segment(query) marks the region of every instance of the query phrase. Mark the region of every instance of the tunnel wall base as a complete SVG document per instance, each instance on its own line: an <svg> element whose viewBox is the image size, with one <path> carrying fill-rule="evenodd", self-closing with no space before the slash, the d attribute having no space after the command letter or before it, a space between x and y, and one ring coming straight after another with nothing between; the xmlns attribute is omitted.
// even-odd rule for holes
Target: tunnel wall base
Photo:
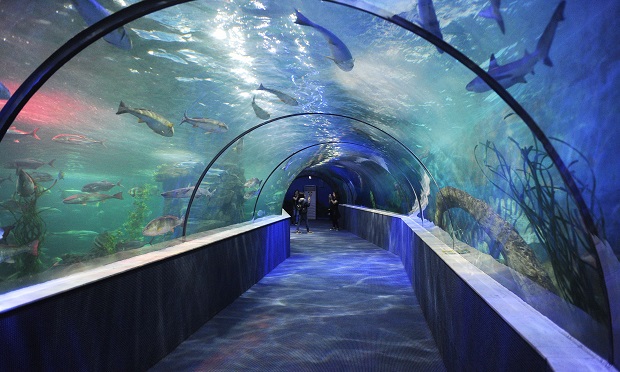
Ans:
<svg viewBox="0 0 620 372"><path fill-rule="evenodd" d="M401 257L404 266L448 370L500 370L504 371L543 370L615 370L611 365L568 334L544 316L469 262L411 218L397 214L348 205L342 205L343 226L353 233Z"/></svg>
<svg viewBox="0 0 620 372"><path fill-rule="evenodd" d="M0 371L52 370L77 371L137 371L146 370L169 353L207 321L233 301L290 255L289 216L279 216L270 222L249 224L238 228L231 228L208 238L189 241L176 246L138 256L109 265L108 271L117 271L111 275L105 273L106 266L93 271L102 278L73 284L74 288L0 312ZM62 283L52 283L52 288L62 288ZM22 296L28 296L28 287Z"/></svg>

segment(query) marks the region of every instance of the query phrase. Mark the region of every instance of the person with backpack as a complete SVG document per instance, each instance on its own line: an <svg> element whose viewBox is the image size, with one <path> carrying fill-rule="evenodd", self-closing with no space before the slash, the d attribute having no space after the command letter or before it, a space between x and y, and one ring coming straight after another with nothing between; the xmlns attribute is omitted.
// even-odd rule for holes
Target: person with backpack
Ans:
<svg viewBox="0 0 620 372"><path fill-rule="evenodd" d="M308 210L310 203L310 196L306 199L304 194L300 192L297 203L297 207L299 214L299 223L297 224L296 233L301 233L299 228L304 221L306 228L308 233L312 233L309 228L307 216Z"/></svg>

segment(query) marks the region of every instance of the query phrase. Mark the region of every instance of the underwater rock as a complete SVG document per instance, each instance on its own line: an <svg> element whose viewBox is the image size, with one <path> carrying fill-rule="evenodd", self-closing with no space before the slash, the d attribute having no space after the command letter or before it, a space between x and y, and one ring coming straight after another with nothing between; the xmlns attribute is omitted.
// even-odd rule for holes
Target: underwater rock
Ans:
<svg viewBox="0 0 620 372"><path fill-rule="evenodd" d="M464 191L449 186L441 189L437 198L435 219L439 225L443 219L443 212L453 208L460 208L471 215L491 238L502 244L507 266L526 276L550 291L557 293L556 289L548 275L536 257L534 252L511 225L503 219L485 202L472 196Z"/></svg>

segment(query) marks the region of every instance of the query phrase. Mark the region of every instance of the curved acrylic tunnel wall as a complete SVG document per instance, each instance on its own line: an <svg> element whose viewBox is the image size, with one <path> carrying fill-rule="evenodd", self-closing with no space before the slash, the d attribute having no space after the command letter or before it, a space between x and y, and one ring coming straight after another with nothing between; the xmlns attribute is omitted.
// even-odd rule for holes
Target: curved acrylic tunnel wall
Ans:
<svg viewBox="0 0 620 372"><path fill-rule="evenodd" d="M287 188L300 172L315 172L337 184L350 203L416 215L422 210L438 235L449 241L456 238L506 267L514 291L601 355L611 360L611 317L604 278L592 235L618 247L617 197L612 193L619 167L611 141L599 141L603 132L618 136L606 111L618 114L614 88L619 68L605 57L588 59L586 55L619 47L595 43L597 32L617 21L609 18L619 6L611 1L593 10L581 4L539 1L502 7L504 33L498 21L476 16L487 2L433 2L446 45L403 21L421 17L411 2L374 2L379 10L358 2L349 2L397 23L352 8L320 1L266 2L195 1L150 13L149 4L137 4L116 14L144 14L104 40L98 40L71 59L63 59L49 79L25 79L39 63L86 25L75 5L25 3L25 12L2 6L7 36L2 46L8 72L1 79L11 92L27 81L2 111L4 137L0 149L6 170L0 176L1 226L9 226L5 241L25 249L9 251L14 263L0 262L4 290L31 283L33 274L60 272L71 265L152 242L164 242L179 234L184 221L189 234L279 212ZM489 70L500 97L470 70L493 55ZM10 107L31 87L39 88L16 118L7 120ZM594 90L601 110L576 104ZM574 39L591 48L581 59L574 57ZM539 298L559 300L563 305L550 312ZM585 33L582 24L588 15L602 20ZM326 43L335 34L352 53L352 63L338 42ZM448 50L446 54L410 31L414 31ZM292 9L296 8L316 24L300 21ZM253 129L268 118L283 118ZM465 53L459 63L451 49ZM28 244L39 241L38 256ZM489 270L484 260L474 260L479 267ZM303 112L335 114L290 116ZM120 9L112 0L105 7Z"/></svg>

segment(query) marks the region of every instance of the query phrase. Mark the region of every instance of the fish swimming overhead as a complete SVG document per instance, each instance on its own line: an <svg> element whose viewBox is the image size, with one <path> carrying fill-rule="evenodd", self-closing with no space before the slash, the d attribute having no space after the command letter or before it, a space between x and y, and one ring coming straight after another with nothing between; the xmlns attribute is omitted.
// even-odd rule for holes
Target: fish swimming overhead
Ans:
<svg viewBox="0 0 620 372"><path fill-rule="evenodd" d="M166 191L160 194L165 198L190 198L195 188L194 186L188 187L182 188ZM215 190L212 191L208 188L198 188L195 196L196 198L203 197L211 197L215 192Z"/></svg>
<svg viewBox="0 0 620 372"><path fill-rule="evenodd" d="M29 253L36 257L38 253L39 240L35 240L27 245L21 246L0 246L0 262L13 263L15 262L13 257L24 253Z"/></svg>
<svg viewBox="0 0 620 372"><path fill-rule="evenodd" d="M438 38L443 40L443 38L432 0L418 0L417 8L420 19L421 26L427 31L431 33ZM443 51L437 46L438 53L443 53Z"/></svg>
<svg viewBox="0 0 620 372"><path fill-rule="evenodd" d="M88 193L103 191L107 191L114 187L115 186L124 187L121 183L122 180L120 180L116 183L111 182L104 180L96 182L95 182L84 185L81 189L82 192L90 192Z"/></svg>
<svg viewBox="0 0 620 372"><path fill-rule="evenodd" d="M551 67L553 65L549 57L550 48L558 25L560 21L564 20L563 12L565 7L566 1L561 1L556 8L550 20L540 38L537 44L536 50L531 54L526 51L523 57L517 60L504 65L499 65L496 60L494 55L491 55L488 72L493 78L505 88L508 88L517 83L526 83L525 76L529 73L533 73L533 70L538 61L543 60L544 64ZM491 88L478 76L466 85L466 90L478 93L489 91Z"/></svg>
<svg viewBox="0 0 620 372"><path fill-rule="evenodd" d="M144 109L137 109L131 108L127 106L121 101L118 108L117 115L127 113L129 113L137 117L139 123L144 122L156 133L163 136L168 137L172 137L174 133L173 123L169 121L160 115L152 111Z"/></svg>
<svg viewBox="0 0 620 372"><path fill-rule="evenodd" d="M256 116L261 119L264 120L266 120L270 118L270 114L266 111L260 107L255 103L255 98L256 96L254 95L253 99L251 104Z"/></svg>
<svg viewBox="0 0 620 372"><path fill-rule="evenodd" d="M246 188L250 188L259 187L262 182L262 180L257 179L259 178L254 177L245 182L244 187Z"/></svg>
<svg viewBox="0 0 620 372"><path fill-rule="evenodd" d="M32 172L29 174L32 179L37 183L46 182L50 182L54 180L54 178L51 174L44 172L38 172L34 171L36 172Z"/></svg>
<svg viewBox="0 0 620 372"><path fill-rule="evenodd" d="M183 124L184 122L188 122L194 127L203 129L207 133L222 133L228 131L228 126L224 123L220 121L214 119L197 117L198 118L192 118L188 117L185 111L183 119L179 125Z"/></svg>
<svg viewBox="0 0 620 372"><path fill-rule="evenodd" d="M77 145L81 145L100 144L106 147L103 141L90 138L83 135L73 134L60 134L53 137L52 140L53 141L66 144Z"/></svg>
<svg viewBox="0 0 620 372"><path fill-rule="evenodd" d="M68 204L80 204L85 205L88 203L96 203L104 201L108 199L114 198L116 199L123 200L122 191L113 195L104 194L96 193L83 193L75 194L63 199L63 203Z"/></svg>
<svg viewBox="0 0 620 372"><path fill-rule="evenodd" d="M19 142L18 138L25 136L31 136L35 138L36 140L40 140L40 139L36 133L41 128L35 128L33 131L29 132L17 129L17 127L13 126L11 126L7 131L5 135L5 138L12 138L15 142Z"/></svg>
<svg viewBox="0 0 620 372"><path fill-rule="evenodd" d="M18 159L5 163L3 167L10 169L37 169L42 166L46 164L52 167L55 159L52 160L47 163L36 159L30 158L25 159Z"/></svg>
<svg viewBox="0 0 620 372"><path fill-rule="evenodd" d="M106 17L110 15L111 13L94 0L72 0L72 2L78 12L87 24L89 26L90 26ZM132 42L124 27L121 26L103 37L104 40L113 45L121 49L128 50L132 49Z"/></svg>
<svg viewBox="0 0 620 372"><path fill-rule="evenodd" d="M0 82L0 99L4 100L8 100L10 98L11 94L9 90L5 85Z"/></svg>
<svg viewBox="0 0 620 372"><path fill-rule="evenodd" d="M331 59L342 71L351 71L354 66L354 60L349 50L346 46L335 34L323 27L311 21L297 10L295 10L296 19L294 23L304 26L308 26L313 28L321 33L327 41L332 56L327 58Z"/></svg>
<svg viewBox="0 0 620 372"><path fill-rule="evenodd" d="M284 103L288 105L294 106L298 106L298 102L292 97L280 91L274 89L266 88L264 87L262 83L261 83L257 89L258 90L263 90L275 95Z"/></svg>
<svg viewBox="0 0 620 372"><path fill-rule="evenodd" d="M500 6L501 0L491 0L491 5L488 7L482 10L478 14L479 16L490 19L495 19L498 24L502 33L505 34L505 28L504 21L501 14L500 10Z"/></svg>
<svg viewBox="0 0 620 372"><path fill-rule="evenodd" d="M152 237L165 234L174 231L175 228L183 223L183 219L171 215L167 215L155 219L151 221L147 224L143 230L143 235L146 236L152 236Z"/></svg>

